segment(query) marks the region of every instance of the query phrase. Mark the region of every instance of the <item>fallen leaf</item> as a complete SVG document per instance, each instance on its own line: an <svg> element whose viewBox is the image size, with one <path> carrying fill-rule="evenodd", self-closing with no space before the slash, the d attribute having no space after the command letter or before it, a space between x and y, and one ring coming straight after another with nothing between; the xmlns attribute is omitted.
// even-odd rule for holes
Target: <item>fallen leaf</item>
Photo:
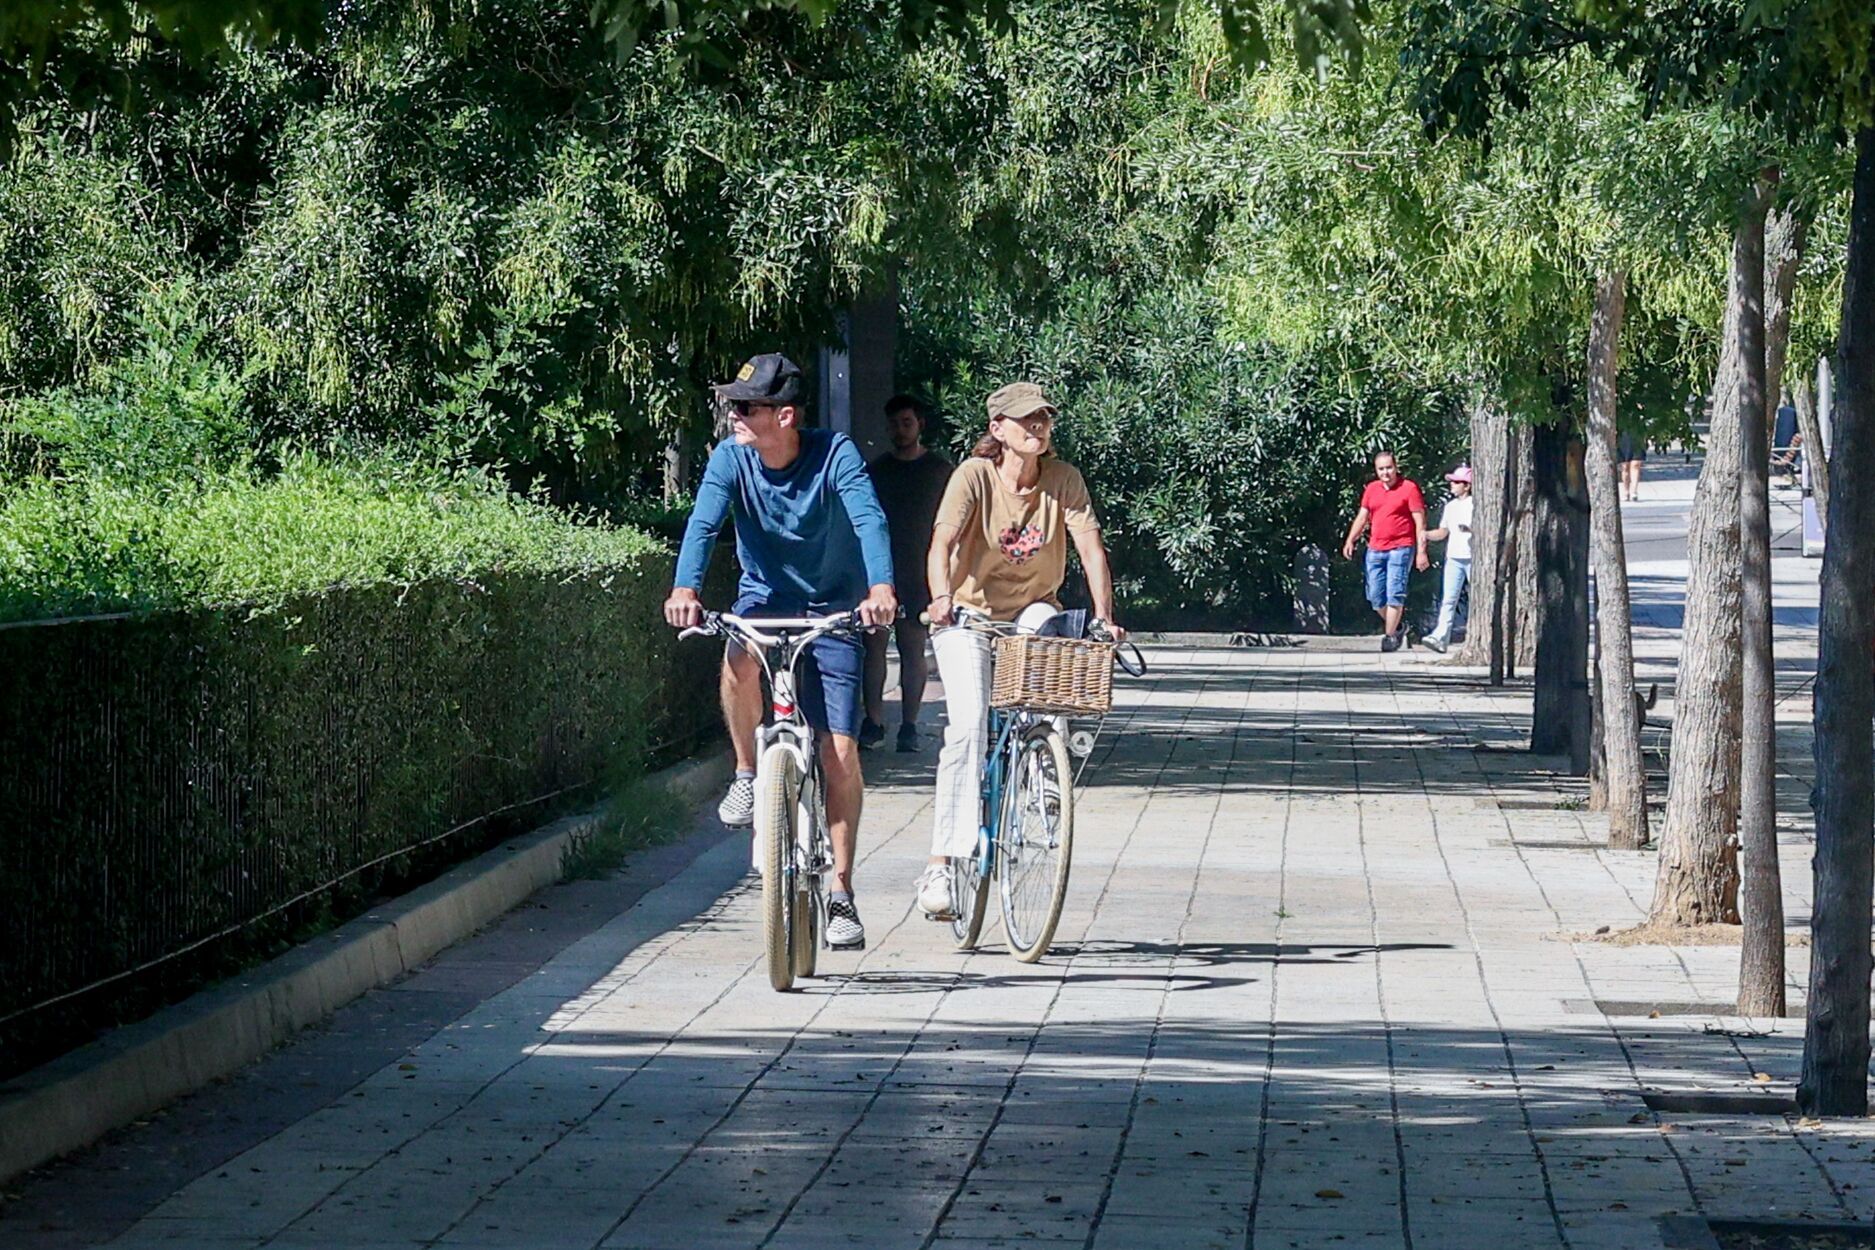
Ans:
<svg viewBox="0 0 1875 1250"><path fill-rule="evenodd" d="M1331 1188L1325 1188L1316 1191L1315 1196L1324 1199L1341 1199L1345 1196L1341 1191Z"/></svg>

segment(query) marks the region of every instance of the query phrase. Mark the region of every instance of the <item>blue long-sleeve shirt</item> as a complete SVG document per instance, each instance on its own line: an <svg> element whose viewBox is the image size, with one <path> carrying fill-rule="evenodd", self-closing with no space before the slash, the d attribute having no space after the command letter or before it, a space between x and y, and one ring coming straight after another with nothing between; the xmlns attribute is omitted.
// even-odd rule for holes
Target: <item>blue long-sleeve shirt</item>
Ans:
<svg viewBox="0 0 1875 1250"><path fill-rule="evenodd" d="M894 582L887 522L858 449L845 434L823 430L803 430L799 456L779 472L765 467L755 449L727 440L717 446L709 460L686 531L675 574L675 586L699 589L725 520L733 513L738 555L741 564L740 595L758 597L783 612L847 610L866 597L869 586Z"/></svg>

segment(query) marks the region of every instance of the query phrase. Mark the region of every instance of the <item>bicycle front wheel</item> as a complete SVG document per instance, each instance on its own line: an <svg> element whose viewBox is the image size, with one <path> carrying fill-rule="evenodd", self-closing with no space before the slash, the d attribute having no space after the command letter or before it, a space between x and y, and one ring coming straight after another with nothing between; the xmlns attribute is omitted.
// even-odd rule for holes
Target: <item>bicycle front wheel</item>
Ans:
<svg viewBox="0 0 1875 1250"><path fill-rule="evenodd" d="M1072 774L1066 742L1057 727L1051 723L1029 731L1017 748L1007 790L1004 825L997 838L997 862L1004 926L1011 952L1022 962L1034 962L1046 953L1059 922L1069 878L1073 829Z"/></svg>
<svg viewBox="0 0 1875 1250"><path fill-rule="evenodd" d="M979 870L979 856L973 855L966 857L951 857L950 866L952 898L955 906L955 914L951 922L955 949L961 951L973 950L978 941L988 905L990 878Z"/></svg>
<svg viewBox="0 0 1875 1250"><path fill-rule="evenodd" d="M801 770L790 751L773 751L773 765L760 778L755 806L755 832L760 847L762 878L762 921L765 956L770 983L777 992L792 989L795 973L794 929L802 922L797 913L792 866L793 848L795 844L796 803L802 782Z"/></svg>

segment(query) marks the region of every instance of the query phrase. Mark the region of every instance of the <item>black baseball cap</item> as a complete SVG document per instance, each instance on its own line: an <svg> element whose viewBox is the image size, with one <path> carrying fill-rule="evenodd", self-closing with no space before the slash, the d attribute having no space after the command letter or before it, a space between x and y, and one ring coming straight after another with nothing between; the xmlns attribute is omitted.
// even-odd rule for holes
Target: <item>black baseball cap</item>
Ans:
<svg viewBox="0 0 1875 1250"><path fill-rule="evenodd" d="M778 353L769 353L753 357L741 366L733 380L713 387L717 394L726 400L780 405L800 402L806 392L802 370L785 356Z"/></svg>

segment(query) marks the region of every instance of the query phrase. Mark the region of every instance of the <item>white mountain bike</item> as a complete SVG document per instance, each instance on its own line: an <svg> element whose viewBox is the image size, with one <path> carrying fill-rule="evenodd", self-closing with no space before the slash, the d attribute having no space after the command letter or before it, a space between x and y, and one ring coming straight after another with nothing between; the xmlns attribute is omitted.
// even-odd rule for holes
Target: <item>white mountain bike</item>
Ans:
<svg viewBox="0 0 1875 1250"><path fill-rule="evenodd" d="M733 614L705 612L701 625L683 630L678 637L721 636L736 642L762 662L771 692L772 722L758 729L754 813L754 836L762 882L763 937L769 980L776 991L790 990L797 979L813 976L827 921L828 885L833 869L832 847L826 814L825 785L814 732L797 700L799 662L814 641L827 636L853 636L866 630L855 611L822 617L744 619Z"/></svg>

